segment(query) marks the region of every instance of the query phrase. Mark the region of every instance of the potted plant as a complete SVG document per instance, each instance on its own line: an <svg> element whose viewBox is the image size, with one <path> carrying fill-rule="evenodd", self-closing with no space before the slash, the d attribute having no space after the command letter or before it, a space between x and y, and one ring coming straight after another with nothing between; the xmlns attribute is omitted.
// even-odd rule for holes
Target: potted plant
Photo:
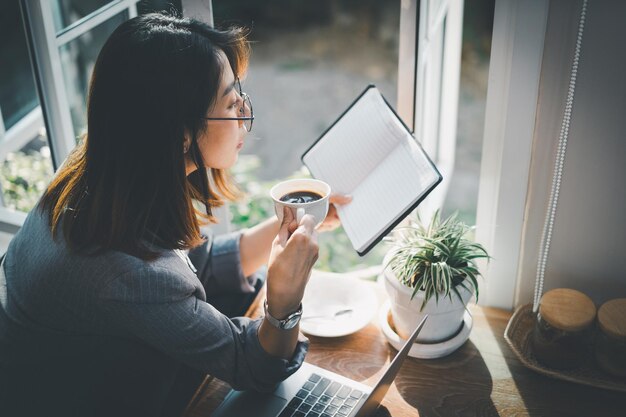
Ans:
<svg viewBox="0 0 626 417"><path fill-rule="evenodd" d="M443 220L437 210L428 225L423 224L417 214L417 221L411 219L408 226L397 229L392 236L385 239L393 246L383 261L383 271L385 286L390 298L391 313L396 332L405 339L427 313L429 317L417 340L420 343L439 343L452 337L460 330L467 303L474 294L478 300L479 291L477 279L480 273L476 264L477 259L490 258L483 246L466 238L467 233L473 229L460 221L456 213Z"/></svg>

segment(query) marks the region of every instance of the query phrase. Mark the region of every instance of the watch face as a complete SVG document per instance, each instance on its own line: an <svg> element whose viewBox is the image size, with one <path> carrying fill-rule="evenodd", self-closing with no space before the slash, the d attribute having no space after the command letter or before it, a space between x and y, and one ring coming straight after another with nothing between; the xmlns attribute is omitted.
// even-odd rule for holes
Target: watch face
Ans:
<svg viewBox="0 0 626 417"><path fill-rule="evenodd" d="M298 314L291 317L290 317L285 321L284 326L285 329L290 329L294 327L299 322L301 315Z"/></svg>
<svg viewBox="0 0 626 417"><path fill-rule="evenodd" d="M267 304L267 300L265 300L264 305L264 311L267 318L272 325L280 329L284 329L288 330L295 327L299 321L302 315L302 307L300 304L299 310L295 312L290 315L284 320L279 320L273 317L269 314Z"/></svg>

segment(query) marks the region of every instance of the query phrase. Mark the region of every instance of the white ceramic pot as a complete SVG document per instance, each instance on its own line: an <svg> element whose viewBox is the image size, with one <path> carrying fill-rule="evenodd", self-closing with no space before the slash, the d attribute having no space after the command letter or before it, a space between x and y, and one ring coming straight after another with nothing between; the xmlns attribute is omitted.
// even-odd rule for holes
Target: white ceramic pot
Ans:
<svg viewBox="0 0 626 417"><path fill-rule="evenodd" d="M462 298L462 302L453 292L451 298L440 296L438 302L433 297L428 301L423 310L420 311L424 298L424 291L419 291L412 300L413 289L401 283L390 267L386 267L383 272L385 287L390 299L391 311L396 332L405 339L412 333L425 314L429 315L428 320L417 338L418 343L435 343L444 341L454 336L459 330L463 321L463 317L466 306L474 293L461 286L457 287ZM388 258L386 257L382 265L387 265ZM466 286L471 287L467 282Z"/></svg>

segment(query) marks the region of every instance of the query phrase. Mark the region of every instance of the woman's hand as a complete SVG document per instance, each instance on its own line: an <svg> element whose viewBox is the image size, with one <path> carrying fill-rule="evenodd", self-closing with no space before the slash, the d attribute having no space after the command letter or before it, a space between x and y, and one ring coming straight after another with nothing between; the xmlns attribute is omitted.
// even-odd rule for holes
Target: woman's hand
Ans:
<svg viewBox="0 0 626 417"><path fill-rule="evenodd" d="M340 220L338 216L336 205L344 205L349 203L353 200L351 196L333 193L330 194L329 201L329 210L327 215L325 219L316 229L321 232L327 231L331 231L335 229L340 226Z"/></svg>
<svg viewBox="0 0 626 417"><path fill-rule="evenodd" d="M270 314L277 319L282 319L297 310L301 302L312 268L318 258L317 232L314 228L315 221L311 215L304 215L299 224L295 221L292 211L285 206L283 219L279 232L274 240L268 263L267 284L267 298Z"/></svg>

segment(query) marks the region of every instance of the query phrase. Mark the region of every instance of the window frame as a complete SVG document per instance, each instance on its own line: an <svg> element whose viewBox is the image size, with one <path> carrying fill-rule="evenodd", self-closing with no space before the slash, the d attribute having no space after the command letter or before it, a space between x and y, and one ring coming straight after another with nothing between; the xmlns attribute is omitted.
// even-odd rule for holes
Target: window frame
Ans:
<svg viewBox="0 0 626 417"><path fill-rule="evenodd" d="M531 156L537 110L537 103L548 12L549 0L497 0L495 6L483 145L478 201L476 239L484 245L492 257L489 263L481 263L481 270L485 279L480 282L481 304L508 309L514 308L519 302L518 298L520 282L523 231L526 223L525 212L527 201Z"/></svg>
<svg viewBox="0 0 626 417"><path fill-rule="evenodd" d="M113 0L59 31L55 29L51 2L47 0L20 0L20 4L32 69L39 98L39 105L6 131L0 112L0 154L2 162L7 153L20 149L32 140L45 126L52 158L53 167L55 171L62 163L75 145L74 132L65 87L59 53L59 48L91 30L120 13L126 11L130 19L137 15L136 3L140 0ZM3 203L0 207L0 231L16 234L26 218L26 214L5 207Z"/></svg>
<svg viewBox="0 0 626 417"><path fill-rule="evenodd" d="M549 0L496 0L489 72L489 76L476 222L476 240L485 246L493 258L489 263L481 262L481 270L485 279L480 281L480 304L510 309L519 303L520 265L529 173L541 67ZM402 2L400 50L398 86L398 111L408 125L414 127L420 125L418 102L420 98L420 58L419 51L424 33L425 10L434 0L411 0ZM451 178L454 161L454 143L451 139L434 141L416 131L416 136L424 145L444 175L444 183L438 187L439 196L427 199L420 207L420 212L426 217L442 204L447 190L445 178ZM442 90L441 99L448 100L452 89ZM454 102L454 121L447 126L456 126L456 102ZM447 132L447 138L456 137L456 129ZM439 130L447 128L440 120ZM421 28L417 26L418 15Z"/></svg>
<svg viewBox="0 0 626 417"><path fill-rule="evenodd" d="M533 133L549 0L528 0L523 3L515 0L497 0L494 15L494 23L478 201L476 238L488 249L493 258L488 265L483 265L485 280L481 282L481 304L512 309L516 301L519 272L519 265ZM68 103L63 90L45 94L40 90L45 81L63 80L58 59L58 46L51 15L51 9L46 0L21 0L23 12L42 24L37 27L31 23L27 33L31 55L40 56L51 50L55 53L36 68L42 76L36 77L41 105L4 133L4 137L22 137L46 125L55 168L58 167L74 144L56 138L73 138L73 132L68 106L60 107L59 103ZM402 0L401 5L398 85L398 112L410 128L415 128L418 103L419 34L424 8L434 0ZM212 23L212 1L182 0L183 14L193 16L200 16ZM26 214L0 207L0 230L15 233L24 221ZM96 27L95 14L99 9L75 23L61 32L61 41L68 42L84 33L78 29L79 24L88 20ZM420 138L430 153L433 149L437 154L450 152L451 142ZM112 16L127 7L130 17L136 15L136 0L120 0L114 3L121 9L106 8ZM221 214L224 231L229 231L228 210L224 209ZM453 129L446 131L449 137L456 137L456 104L455 100ZM442 89L441 97L444 102L451 89ZM451 4L457 0L446 0L438 4ZM454 165L453 155L445 163ZM447 177L451 177L451 170L443 169ZM55 110L66 109L66 116ZM441 131L443 122L440 118L438 127ZM7 148L3 140L0 150ZM537 21L542 29L537 31ZM438 205L433 203L429 211ZM44 10L48 17L44 19Z"/></svg>
<svg viewBox="0 0 626 417"><path fill-rule="evenodd" d="M61 63L59 48L72 41L122 12L127 11L129 19L137 15L136 0L115 0L108 3L78 20L60 31L56 33L51 2L44 0L21 0L22 14L26 30L27 40L41 106L42 107L55 172L62 163L76 144Z"/></svg>
<svg viewBox="0 0 626 417"><path fill-rule="evenodd" d="M411 0L401 2L399 61L398 86L398 112L431 157L444 177L442 182L419 207L420 214L425 218L430 217L436 209L443 205L453 173L456 149L456 134L460 73L464 0Z"/></svg>
<svg viewBox="0 0 626 417"><path fill-rule="evenodd" d="M0 161L4 161L8 153L15 150L23 148L29 142L38 135L44 127L44 122L41 107L38 106L23 117L14 125L6 131L0 133ZM0 192L0 231L13 234L17 232L26 218L26 213L10 209L5 206L2 194ZM2 117L0 113L0 121L2 121Z"/></svg>
<svg viewBox="0 0 626 417"><path fill-rule="evenodd" d="M53 167L55 172L75 145L75 139L59 54L59 48L86 33L122 12L126 11L129 19L136 16L138 0L113 0L59 31L55 29L52 4L47 0L20 0L20 5L31 63L39 100L39 105L6 131L0 109L0 156L4 156L9 152L20 149L33 138L45 127L52 158ZM15 234L26 219L27 213L5 208L0 194L0 231ZM200 16L213 26L212 2L200 0L181 0L184 15ZM229 221L223 221L220 230L224 232L231 230ZM223 219L228 219L228 211L222 208L217 215Z"/></svg>

